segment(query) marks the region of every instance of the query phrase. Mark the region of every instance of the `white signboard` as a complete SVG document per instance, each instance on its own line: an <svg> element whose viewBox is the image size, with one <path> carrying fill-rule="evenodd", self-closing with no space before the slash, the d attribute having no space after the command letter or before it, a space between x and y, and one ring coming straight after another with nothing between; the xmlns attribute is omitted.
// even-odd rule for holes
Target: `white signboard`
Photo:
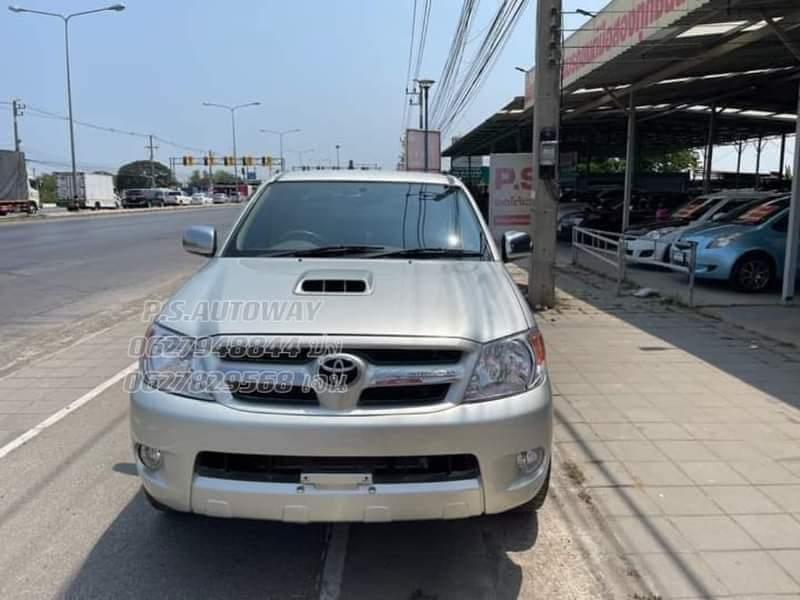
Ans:
<svg viewBox="0 0 800 600"><path fill-rule="evenodd" d="M565 49L563 65L563 87L566 88L583 76L630 48L643 41L663 33L664 29L693 11L709 3L710 0L613 0L598 14L565 41L564 45Z"/></svg>
<svg viewBox="0 0 800 600"><path fill-rule="evenodd" d="M533 193L533 180L532 153L517 153L515 154L491 154L490 159L489 184L489 225L495 240L499 241L503 233L510 230L527 231L530 226L530 216Z"/></svg>
<svg viewBox="0 0 800 600"><path fill-rule="evenodd" d="M406 146L405 150L406 166L406 170L413 171L425 171L425 131L418 129L406 129ZM441 137L439 131L432 130L428 130L427 134L428 142L428 166L427 171L436 172L441 172Z"/></svg>

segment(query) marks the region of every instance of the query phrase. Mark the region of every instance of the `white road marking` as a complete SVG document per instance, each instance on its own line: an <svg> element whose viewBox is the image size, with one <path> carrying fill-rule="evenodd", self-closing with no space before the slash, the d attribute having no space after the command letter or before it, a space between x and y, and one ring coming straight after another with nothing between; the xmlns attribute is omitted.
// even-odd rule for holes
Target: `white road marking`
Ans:
<svg viewBox="0 0 800 600"><path fill-rule="evenodd" d="M137 369L138 362L135 362L117 373L82 396L64 407L37 425L27 431L4 446L0 447L0 460L41 433L46 429L57 423L68 415L95 398L133 372Z"/></svg>
<svg viewBox="0 0 800 600"><path fill-rule="evenodd" d="M349 524L333 524L331 528L331 533L328 539L327 548L323 566L319 600L336 600L340 597L349 531Z"/></svg>

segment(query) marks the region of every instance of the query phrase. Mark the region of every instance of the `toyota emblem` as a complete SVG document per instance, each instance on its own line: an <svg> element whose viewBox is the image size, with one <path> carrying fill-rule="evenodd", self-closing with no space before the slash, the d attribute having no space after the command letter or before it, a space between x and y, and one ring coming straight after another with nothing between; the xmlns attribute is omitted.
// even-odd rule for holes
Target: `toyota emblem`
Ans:
<svg viewBox="0 0 800 600"><path fill-rule="evenodd" d="M318 374L320 378L327 383L340 386L344 385L348 385L358 380L360 373L359 362L355 357L344 354L334 354L321 357L318 362Z"/></svg>

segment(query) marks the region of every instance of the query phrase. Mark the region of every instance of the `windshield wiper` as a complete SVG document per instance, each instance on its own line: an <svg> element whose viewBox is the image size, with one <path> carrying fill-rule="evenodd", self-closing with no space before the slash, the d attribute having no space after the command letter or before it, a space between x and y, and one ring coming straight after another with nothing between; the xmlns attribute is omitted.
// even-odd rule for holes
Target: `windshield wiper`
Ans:
<svg viewBox="0 0 800 600"><path fill-rule="evenodd" d="M428 257L437 258L441 257L446 258L460 258L483 257L485 256L483 252L453 248L411 248L388 252L371 256L373 258L426 258Z"/></svg>
<svg viewBox="0 0 800 600"><path fill-rule="evenodd" d="M345 256L346 255L359 254L378 251L385 250L385 246L373 245L332 245L328 246L322 246L311 248L299 249L266 253L267 256L282 257L294 256L299 257L328 256L335 255Z"/></svg>

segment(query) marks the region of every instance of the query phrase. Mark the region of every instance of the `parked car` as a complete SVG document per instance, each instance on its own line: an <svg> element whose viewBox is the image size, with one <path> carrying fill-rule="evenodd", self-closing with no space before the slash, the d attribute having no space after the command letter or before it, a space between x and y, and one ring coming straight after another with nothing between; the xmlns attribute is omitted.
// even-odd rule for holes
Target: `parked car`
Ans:
<svg viewBox="0 0 800 600"><path fill-rule="evenodd" d="M147 497L155 508L217 516L307 522L461 518L516 509L535 510L543 504L549 486L553 409L542 338L528 305L502 263L528 255L532 244L527 232L506 232L498 249L469 192L457 179L437 174L349 170L331 173L307 171L282 174L261 188L221 248L214 228L193 226L184 233L183 247L210 260L173 298L148 329L137 385L131 395L130 424L136 465ZM215 318L184 319L192 314L215 314ZM286 304L289 308L279 317L273 312Z"/></svg>
<svg viewBox="0 0 800 600"><path fill-rule="evenodd" d="M202 193L194 193L191 197L190 203L193 205L201 205L212 204L213 202L212 198L206 194Z"/></svg>
<svg viewBox="0 0 800 600"><path fill-rule="evenodd" d="M171 206L178 206L189 205L191 201L190 197L186 196L182 191L178 190L170 190L165 193L164 199L164 204Z"/></svg>
<svg viewBox="0 0 800 600"><path fill-rule="evenodd" d="M224 193L218 192L213 194L213 203L216 204L221 204L228 203L229 201L228 195Z"/></svg>
<svg viewBox="0 0 800 600"><path fill-rule="evenodd" d="M760 292L768 289L781 278L786 250L790 197L782 197L762 202L751 208L730 222L700 229L690 234L681 236L679 242L695 242L697 252L695 274L698 278L728 281L735 289L747 292ZM690 258L688 250L674 248L671 255L673 263L687 265Z"/></svg>
<svg viewBox="0 0 800 600"><path fill-rule="evenodd" d="M640 224L628 230L627 234L639 236L641 238L626 241L626 254L636 259L643 259L669 263L671 246L689 227L722 220L729 213L740 207L756 201L773 197L771 193L752 190L733 190L698 197L687 202L672 212L668 219L660 221L652 221Z"/></svg>
<svg viewBox="0 0 800 600"><path fill-rule="evenodd" d="M123 196L123 208L134 208L151 207L156 206L161 207L165 206L169 192L173 191L166 188L141 188L137 189L126 189Z"/></svg>

